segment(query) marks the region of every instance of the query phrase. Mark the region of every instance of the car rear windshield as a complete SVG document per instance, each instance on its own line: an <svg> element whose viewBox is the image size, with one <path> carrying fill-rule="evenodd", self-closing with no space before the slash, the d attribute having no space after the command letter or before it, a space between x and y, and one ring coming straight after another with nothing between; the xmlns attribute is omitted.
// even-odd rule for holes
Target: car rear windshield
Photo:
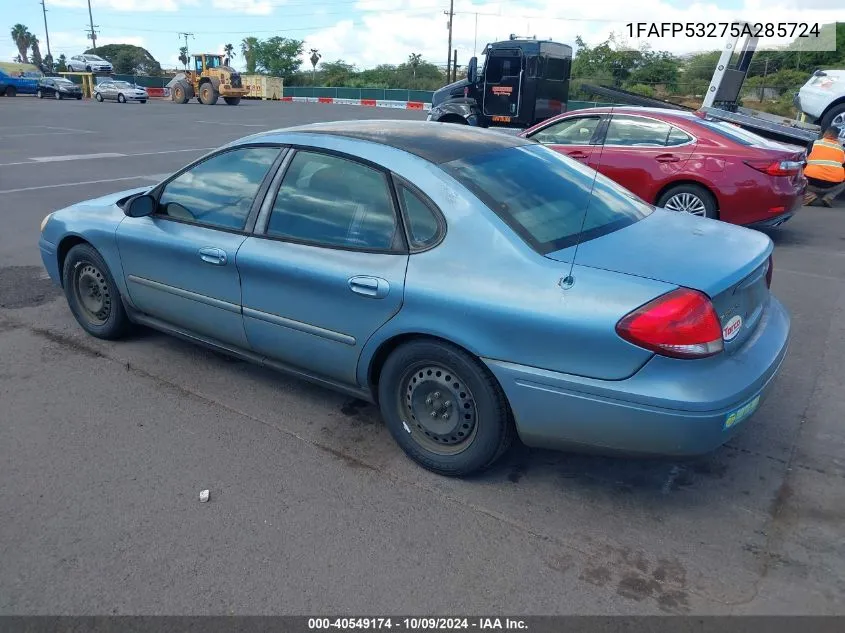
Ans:
<svg viewBox="0 0 845 633"><path fill-rule="evenodd" d="M653 208L609 179L579 163L543 146L529 145L490 152L445 163L441 167L470 190L538 252L544 255L615 231L631 224L650 214Z"/></svg>
<svg viewBox="0 0 845 633"><path fill-rule="evenodd" d="M712 119L700 119L698 123L708 129L728 139L745 146L750 146L763 148L782 149L782 145L767 139L731 123Z"/></svg>

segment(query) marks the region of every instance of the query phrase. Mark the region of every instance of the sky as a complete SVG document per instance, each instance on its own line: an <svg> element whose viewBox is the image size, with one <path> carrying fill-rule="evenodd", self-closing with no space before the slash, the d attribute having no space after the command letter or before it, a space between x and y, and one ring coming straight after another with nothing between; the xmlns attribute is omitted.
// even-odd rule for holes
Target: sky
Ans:
<svg viewBox="0 0 845 633"><path fill-rule="evenodd" d="M179 48L186 43L182 32L192 32L187 41L190 52L221 52L226 42L235 45L234 67L243 68L239 43L247 36L266 38L276 35L305 40L305 58L312 47L319 50L323 61L343 60L364 69L383 63L402 63L412 53L420 53L425 60L445 67L447 61L449 0L282 0L90 0L99 44L127 43L145 47L166 68L178 67ZM573 45L578 34L590 45L604 41L610 33L625 34L627 23L676 22L729 22L740 19L752 22L785 22L828 23L844 17L843 0L714 0L710 2L686 2L682 0L603 0L595 3L553 0L525 0L506 3L477 0L454 0L453 48L458 49L458 63L463 66L474 53L479 53L487 42L505 39L511 34L549 39ZM52 56L79 54L91 45L86 33L89 24L88 0L45 0ZM24 23L39 39L43 56L47 49L41 0L0 0L0 60L11 61L18 52L9 34L14 23ZM654 50L668 50L678 54L723 48L723 39L679 38L628 39L628 44L649 43ZM772 45L790 41L767 40Z"/></svg>

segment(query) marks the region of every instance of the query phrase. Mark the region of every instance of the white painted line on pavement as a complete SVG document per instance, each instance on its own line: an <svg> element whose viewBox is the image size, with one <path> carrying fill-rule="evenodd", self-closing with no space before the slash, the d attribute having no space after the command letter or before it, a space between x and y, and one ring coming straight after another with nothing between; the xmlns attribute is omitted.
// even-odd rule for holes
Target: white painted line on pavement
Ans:
<svg viewBox="0 0 845 633"><path fill-rule="evenodd" d="M261 127L269 129L273 129L270 126L263 124L233 123L214 121L196 120L195 122L199 123L217 125L241 126L242 127Z"/></svg>
<svg viewBox="0 0 845 633"><path fill-rule="evenodd" d="M208 148L192 148L146 152L126 154L103 154L81 155L95 159L106 157L112 158L142 156L176 153L187 152L197 152L210 151L217 148L210 147ZM47 157L48 160L35 158L24 161L0 164L1 167L24 165L32 165L47 162L55 162L55 159L49 160L53 157Z"/></svg>
<svg viewBox="0 0 845 633"><path fill-rule="evenodd" d="M146 176L131 176L127 177L111 178L106 179L89 181L84 181L47 185L20 188L14 189L0 190L0 194L4 194L21 192L47 189L83 185L97 184L121 181L132 180L143 180L149 178Z"/></svg>
<svg viewBox="0 0 845 633"><path fill-rule="evenodd" d="M80 160L84 160L106 158L115 158L124 157L126 154L118 153L94 153L90 154L62 155L39 157L31 157L30 160L38 162L56 162Z"/></svg>

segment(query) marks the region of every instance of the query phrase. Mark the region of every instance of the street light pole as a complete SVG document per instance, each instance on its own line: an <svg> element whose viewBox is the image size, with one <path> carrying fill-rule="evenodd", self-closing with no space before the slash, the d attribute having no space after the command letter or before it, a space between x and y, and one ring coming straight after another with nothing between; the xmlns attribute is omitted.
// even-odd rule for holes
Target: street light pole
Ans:
<svg viewBox="0 0 845 633"><path fill-rule="evenodd" d="M443 12L449 16L448 25L448 39L447 62L447 83L451 74L452 52L452 37L453 29L454 7L454 0L450 0L450 8L448 12Z"/></svg>

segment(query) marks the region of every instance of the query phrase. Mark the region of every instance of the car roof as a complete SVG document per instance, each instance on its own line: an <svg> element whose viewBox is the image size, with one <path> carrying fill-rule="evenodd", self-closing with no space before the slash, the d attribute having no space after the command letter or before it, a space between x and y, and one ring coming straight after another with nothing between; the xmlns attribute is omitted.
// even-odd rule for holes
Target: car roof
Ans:
<svg viewBox="0 0 845 633"><path fill-rule="evenodd" d="M378 120L359 120L320 123L297 126L269 132L250 137L251 141L259 140L289 142L275 137L292 133L320 134L366 141L392 147L416 155L436 165L495 150L534 144L534 141L499 132L463 125L444 123L416 121Z"/></svg>
<svg viewBox="0 0 845 633"><path fill-rule="evenodd" d="M699 118L693 111L654 107L628 106L604 106L602 107L588 108L570 111L561 116L579 114L592 114L606 113L640 115L679 118L679 119L692 120Z"/></svg>

